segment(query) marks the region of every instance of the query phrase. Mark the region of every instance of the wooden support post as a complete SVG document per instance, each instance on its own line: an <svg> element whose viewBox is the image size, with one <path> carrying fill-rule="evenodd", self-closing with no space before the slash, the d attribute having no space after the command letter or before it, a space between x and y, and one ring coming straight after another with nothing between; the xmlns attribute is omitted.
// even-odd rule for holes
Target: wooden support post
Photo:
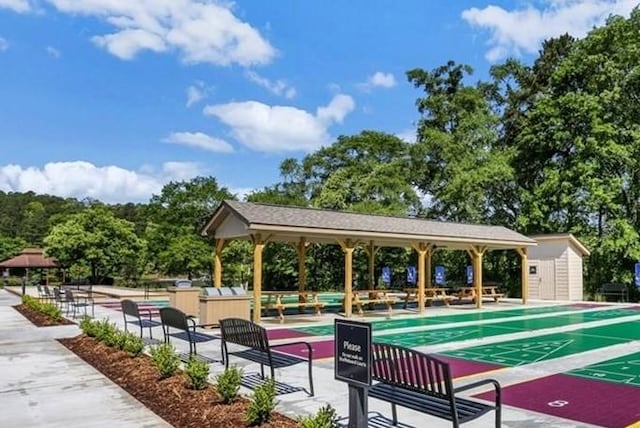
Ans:
<svg viewBox="0 0 640 428"><path fill-rule="evenodd" d="M425 253L425 288L432 288L432 265L433 245L429 244Z"/></svg>
<svg viewBox="0 0 640 428"><path fill-rule="evenodd" d="M299 291L301 292L305 291L306 285L306 255L307 243L304 237L301 237L296 247L298 259Z"/></svg>
<svg viewBox="0 0 640 428"><path fill-rule="evenodd" d="M217 239L215 244L214 263L214 287L220 288L222 284L222 263L221 258L223 250L226 246L228 242L223 239Z"/></svg>
<svg viewBox="0 0 640 428"><path fill-rule="evenodd" d="M375 257L380 247L376 247L373 240L371 240L368 245L363 248L368 257L368 289L375 289Z"/></svg>
<svg viewBox="0 0 640 428"><path fill-rule="evenodd" d="M529 288L528 279L528 266L527 247L517 248L516 250L521 258L521 282L522 304L527 304Z"/></svg>
<svg viewBox="0 0 640 428"><path fill-rule="evenodd" d="M253 310L253 322L260 323L261 319L261 305L262 271L262 256L265 243L260 234L251 235L253 246L253 297L254 301Z"/></svg>
<svg viewBox="0 0 640 428"><path fill-rule="evenodd" d="M476 298L476 307L481 309L482 305L482 293L483 295L482 286L483 282L482 275L482 263L483 255L487 248L484 246L471 246L470 253L472 257L472 262L474 274L474 283Z"/></svg>
<svg viewBox="0 0 640 428"><path fill-rule="evenodd" d="M412 244L412 246L418 254L418 291L417 295L418 305L418 312L423 313L425 309L425 285L430 283L430 268L428 271L426 266L430 266L426 261L430 256L431 251L433 247L431 244L421 242Z"/></svg>
<svg viewBox="0 0 640 428"><path fill-rule="evenodd" d="M343 241L338 241L345 255L344 289L345 295L344 305L345 311L345 317L349 318L352 314L352 299L353 293L352 294L353 275L353 252L355 248L355 243L350 239Z"/></svg>

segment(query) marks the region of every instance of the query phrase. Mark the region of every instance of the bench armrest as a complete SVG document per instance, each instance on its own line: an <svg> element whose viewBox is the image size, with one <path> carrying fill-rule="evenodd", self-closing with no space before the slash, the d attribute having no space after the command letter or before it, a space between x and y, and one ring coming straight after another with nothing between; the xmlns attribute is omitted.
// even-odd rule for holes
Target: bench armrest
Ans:
<svg viewBox="0 0 640 428"><path fill-rule="evenodd" d="M274 348L292 345L296 345L303 344L308 348L308 360L311 361L312 359L312 349L311 345L307 342L303 341L299 341L297 342L291 342L273 345L269 345L270 348Z"/></svg>
<svg viewBox="0 0 640 428"><path fill-rule="evenodd" d="M491 379L486 379L479 381L475 382L455 388L454 389L454 393L456 393L476 388L477 387L489 384L492 384L494 388L496 397L495 402L498 407L501 405L501 387L497 380Z"/></svg>

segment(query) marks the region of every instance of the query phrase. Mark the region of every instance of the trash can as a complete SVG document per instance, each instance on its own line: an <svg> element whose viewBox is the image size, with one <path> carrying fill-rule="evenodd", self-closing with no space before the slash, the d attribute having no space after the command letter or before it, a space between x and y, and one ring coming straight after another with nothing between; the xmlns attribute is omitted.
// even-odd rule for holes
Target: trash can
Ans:
<svg viewBox="0 0 640 428"><path fill-rule="evenodd" d="M199 298L200 302L200 324L219 324L219 319L230 318L238 318L250 320L250 310L251 296L247 295L245 291L242 287L204 287Z"/></svg>

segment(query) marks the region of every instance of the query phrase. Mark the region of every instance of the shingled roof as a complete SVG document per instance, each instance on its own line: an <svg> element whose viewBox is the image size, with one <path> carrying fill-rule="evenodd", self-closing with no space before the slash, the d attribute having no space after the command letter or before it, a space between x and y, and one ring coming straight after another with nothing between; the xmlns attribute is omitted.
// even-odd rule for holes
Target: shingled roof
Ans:
<svg viewBox="0 0 640 428"><path fill-rule="evenodd" d="M44 250L39 248L26 248L18 255L10 259L0 262L0 268L53 268L57 266L57 262L55 258L49 258L44 256Z"/></svg>
<svg viewBox="0 0 640 428"><path fill-rule="evenodd" d="M234 229L237 238L242 238L257 232L267 232L281 237L306 236L312 241L314 237L329 236L336 238L344 238L348 237L377 240L398 243L410 241L425 241L437 243L441 245L454 244L474 244L508 248L536 245L534 240L502 226L492 226L443 222L415 218L386 216L328 210L261 204L233 201L224 201L213 215L211 221L204 227L203 234L218 237L216 233L229 216L235 217L244 227Z"/></svg>

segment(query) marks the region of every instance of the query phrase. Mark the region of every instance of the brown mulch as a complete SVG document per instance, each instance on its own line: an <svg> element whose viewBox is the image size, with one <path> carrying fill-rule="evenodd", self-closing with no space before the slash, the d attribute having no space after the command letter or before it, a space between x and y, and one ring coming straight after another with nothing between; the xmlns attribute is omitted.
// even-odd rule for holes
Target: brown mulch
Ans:
<svg viewBox="0 0 640 428"><path fill-rule="evenodd" d="M182 372L164 380L159 380L159 375L149 356L143 355L132 359L127 353L107 346L90 337L82 335L74 338L58 340L65 346L125 390L166 421L177 428L184 427L192 428L207 427L217 428L228 427L247 427L245 418L248 399L240 398L228 405L222 404L213 386L209 385L203 390L195 390L189 389L186 377ZM275 412L270 421L262 425L261 428L299 428L298 422Z"/></svg>
<svg viewBox="0 0 640 428"><path fill-rule="evenodd" d="M41 312L34 310L23 304L12 306L26 318L38 327L57 326L62 325L66 325L75 324L71 321L63 318L59 321L55 321L47 315Z"/></svg>

